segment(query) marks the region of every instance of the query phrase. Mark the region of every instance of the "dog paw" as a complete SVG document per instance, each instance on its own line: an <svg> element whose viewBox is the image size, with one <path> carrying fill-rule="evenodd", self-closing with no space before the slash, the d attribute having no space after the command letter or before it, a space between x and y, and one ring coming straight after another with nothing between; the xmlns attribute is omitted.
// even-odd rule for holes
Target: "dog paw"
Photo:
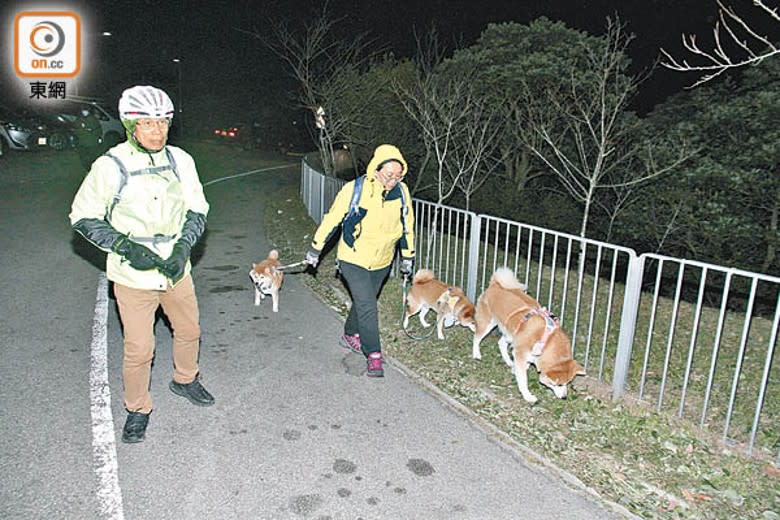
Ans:
<svg viewBox="0 0 780 520"><path fill-rule="evenodd" d="M477 352L473 352L472 354L472 358L476 360L481 360L481 353Z"/></svg>
<svg viewBox="0 0 780 520"><path fill-rule="evenodd" d="M527 402L532 405L537 403L538 399L537 397L530 393L527 394L523 394L523 399Z"/></svg>

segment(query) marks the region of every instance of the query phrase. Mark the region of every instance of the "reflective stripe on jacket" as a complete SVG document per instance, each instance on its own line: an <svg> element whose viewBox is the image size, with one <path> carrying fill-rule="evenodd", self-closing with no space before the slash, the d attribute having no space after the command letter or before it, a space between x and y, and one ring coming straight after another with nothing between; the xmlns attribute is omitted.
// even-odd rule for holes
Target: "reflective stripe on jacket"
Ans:
<svg viewBox="0 0 780 520"><path fill-rule="evenodd" d="M110 223L118 232L125 234L153 250L164 259L170 256L174 244L179 235L188 209L206 216L209 210L192 156L177 147L167 146L175 160L178 178L171 169L151 174L130 175L111 216ZM72 225L82 219L104 219L115 195L120 181L120 174L116 164L110 157L102 156L95 161L74 198L69 218ZM126 286L139 289L166 290L168 280L157 270L139 271L134 269L119 255L109 251L106 270L108 279ZM110 149L110 153L119 159L129 172L169 164L164 150L151 154L138 151L126 141ZM149 240L156 235L174 237L155 242ZM192 269L188 261L184 276Z"/></svg>

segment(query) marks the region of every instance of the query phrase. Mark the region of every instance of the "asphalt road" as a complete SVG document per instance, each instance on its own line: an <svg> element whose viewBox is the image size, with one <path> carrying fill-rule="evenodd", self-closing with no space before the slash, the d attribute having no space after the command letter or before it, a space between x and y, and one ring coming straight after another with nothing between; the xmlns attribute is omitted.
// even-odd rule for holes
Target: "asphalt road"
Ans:
<svg viewBox="0 0 780 520"><path fill-rule="evenodd" d="M211 207L207 235L199 249L194 274L202 318L201 368L204 385L216 396L216 406L200 409L167 390L171 374L170 333L163 318L156 325L157 351L151 383L155 403L145 443L122 445L121 329L113 297L101 287L103 256L71 232L67 218L72 197L83 175L73 152L8 154L0 159L0 385L0 518L7 519L367 519L507 519L511 518L596 519L619 517L615 510L543 466L533 464L397 368L389 365L384 379L367 379L363 359L336 346L343 321L293 276L286 277L278 314L272 313L270 298L255 308L247 270L270 249L263 228L263 204L283 183L298 183L297 168L258 173L213 184L205 189Z"/></svg>

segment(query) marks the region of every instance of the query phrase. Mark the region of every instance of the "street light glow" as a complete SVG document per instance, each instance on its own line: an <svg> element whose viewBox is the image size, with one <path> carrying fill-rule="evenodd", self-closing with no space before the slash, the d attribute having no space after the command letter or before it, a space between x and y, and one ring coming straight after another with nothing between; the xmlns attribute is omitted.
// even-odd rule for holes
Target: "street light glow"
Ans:
<svg viewBox="0 0 780 520"><path fill-rule="evenodd" d="M181 64L182 60L177 57L170 60L174 63L176 63L178 80L177 83L178 97L177 101L178 109L178 134L179 138L182 138L184 132L183 127L182 114L183 110L182 89L182 66Z"/></svg>

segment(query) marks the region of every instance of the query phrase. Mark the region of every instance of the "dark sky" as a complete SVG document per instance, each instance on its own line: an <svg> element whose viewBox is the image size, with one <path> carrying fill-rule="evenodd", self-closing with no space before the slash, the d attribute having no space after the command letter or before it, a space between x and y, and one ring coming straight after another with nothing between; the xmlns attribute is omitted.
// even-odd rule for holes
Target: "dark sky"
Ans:
<svg viewBox="0 0 780 520"><path fill-rule="evenodd" d="M443 41L472 43L489 22L513 21L526 23L540 16L563 21L570 26L593 33L602 33L608 16L618 15L637 36L630 48L637 71L651 67L661 47L680 50L680 33L698 32L701 42L709 42L718 7L715 0L330 0L328 9L334 18L343 18L337 29L347 35L368 30L370 37L385 43L399 55L409 55L414 49L414 30L421 31L435 22ZM268 80L269 71L264 67L246 67L265 53L258 42L236 30L267 27L269 19L288 20L294 24L310 18L323 4L318 1L231 1L191 2L172 0L164 2L137 0L132 2L107 2L95 11L96 21L116 35L111 43L112 51L119 45L142 63L157 54L165 58L175 54L186 55L188 76L208 77L212 86L235 84L237 90ZM659 68L651 77L641 94L650 103L693 82L682 75ZM127 43L128 35L136 43ZM267 65L268 56L261 60Z"/></svg>
<svg viewBox="0 0 780 520"><path fill-rule="evenodd" d="M293 25L309 18L324 5L319 1L250 0L197 2L181 0L116 0L108 2L88 1L72 5L88 22L88 41L97 54L92 61L89 79L81 89L107 91L109 97L118 95L117 90L141 81L156 82L169 89L177 89L179 69L170 59L180 56L184 102L207 94L214 103L220 99L243 100L244 104L257 102L273 89L284 88L284 71L278 68L279 63L260 43L238 30L256 28L267 31L269 20L289 20ZM342 18L337 30L346 36L365 31L401 56L411 54L414 47L414 29L421 33L434 22L444 43L471 44L489 22L513 21L525 24L540 16L563 21L571 27L597 34L603 32L607 16L617 14L637 36L630 48L636 72L651 67L662 46L681 55L680 34L695 32L703 44L709 44L717 10L716 0L336 0L329 0L328 9L333 18ZM659 67L642 88L640 104L646 107L693 82L692 78ZM112 38L102 38L94 34L111 30ZM230 110L231 101L225 101L224 110Z"/></svg>

